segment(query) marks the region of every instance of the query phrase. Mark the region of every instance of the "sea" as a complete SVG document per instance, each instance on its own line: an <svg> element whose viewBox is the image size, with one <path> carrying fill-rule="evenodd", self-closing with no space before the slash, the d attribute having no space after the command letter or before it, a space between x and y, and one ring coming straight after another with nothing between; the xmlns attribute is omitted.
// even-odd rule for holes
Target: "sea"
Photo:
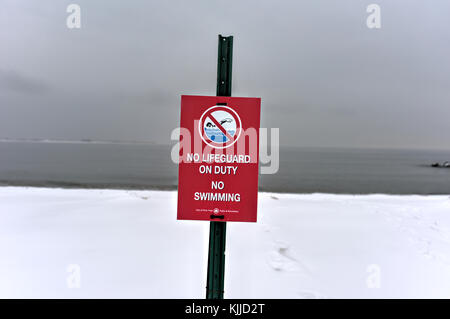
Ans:
<svg viewBox="0 0 450 319"><path fill-rule="evenodd" d="M59 142L17 142L5 141L0 143L0 185L76 188L151 189L176 190L178 181L178 165L171 160L172 145L158 145L138 143ZM393 194L450 194L450 168L433 168L430 163L450 161L450 151L374 149L308 148L281 147L279 155L279 169L275 174L259 174L259 186L261 191L288 193L323 193L368 194L376 193Z"/></svg>

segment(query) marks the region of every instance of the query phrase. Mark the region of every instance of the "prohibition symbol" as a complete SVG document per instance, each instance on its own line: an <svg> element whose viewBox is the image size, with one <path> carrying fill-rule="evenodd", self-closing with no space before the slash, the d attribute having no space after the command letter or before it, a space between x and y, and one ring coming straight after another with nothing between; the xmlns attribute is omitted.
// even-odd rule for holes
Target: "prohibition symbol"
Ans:
<svg viewBox="0 0 450 319"><path fill-rule="evenodd" d="M206 110L202 115L199 122L199 132L202 139L206 144L214 148L223 149L231 146L237 141L241 133L242 125L240 118L236 112L229 107L221 105L216 105Z"/></svg>

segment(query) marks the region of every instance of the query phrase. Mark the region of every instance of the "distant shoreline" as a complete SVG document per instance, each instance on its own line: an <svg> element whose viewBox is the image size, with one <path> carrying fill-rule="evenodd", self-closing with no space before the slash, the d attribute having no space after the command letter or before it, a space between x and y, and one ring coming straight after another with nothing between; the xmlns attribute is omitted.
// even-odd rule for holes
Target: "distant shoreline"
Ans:
<svg viewBox="0 0 450 319"><path fill-rule="evenodd" d="M140 191L177 191L177 186L161 186L151 185L147 186L135 185L121 185L102 183L88 183L88 184L72 182L65 182L49 181L43 182L31 181L27 182L23 181L13 181L9 182L0 180L0 187L24 187L37 188L60 189L72 189L97 190L101 189L106 190L117 190ZM307 195L312 194L349 195L359 196L357 195L381 195L404 196L450 196L450 193L403 193L361 192L357 193L341 192L326 192L318 190L314 191L296 192L271 188L259 187L257 192L264 193L293 194Z"/></svg>
<svg viewBox="0 0 450 319"><path fill-rule="evenodd" d="M88 139L76 140L42 139L39 138L35 139L19 139L1 138L0 142L9 143L43 143L66 144L128 144L135 145L133 144L144 145L167 145L165 144L159 144L155 142L151 141L129 141L107 140L92 140Z"/></svg>
<svg viewBox="0 0 450 319"><path fill-rule="evenodd" d="M0 143L32 143L55 144L101 144L124 145L140 145L161 146L172 147L178 142L174 140L163 143L154 141L144 141L110 140L80 139L82 140L51 139L41 138L0 138ZM279 149L294 149L317 150L349 151L397 151L402 152L406 151L417 152L450 152L450 149L432 148L397 147L360 147L338 146L317 146L295 145L289 145L281 144Z"/></svg>

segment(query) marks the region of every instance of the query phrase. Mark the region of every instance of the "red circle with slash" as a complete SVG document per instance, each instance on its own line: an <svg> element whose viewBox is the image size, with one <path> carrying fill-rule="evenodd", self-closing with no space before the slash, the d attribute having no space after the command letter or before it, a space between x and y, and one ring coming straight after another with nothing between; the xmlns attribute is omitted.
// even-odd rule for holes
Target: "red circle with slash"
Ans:
<svg viewBox="0 0 450 319"><path fill-rule="evenodd" d="M199 132L202 139L206 144L212 147L221 149L229 147L233 145L237 141L241 134L242 126L240 118L236 111L231 108L227 106L221 105L217 105L209 108L203 113L200 119L199 124ZM213 130L217 131L218 130L222 133L221 137L223 141L215 141L214 138L218 135L208 135L206 131L205 124L207 119L211 120L206 124L211 126ZM232 123L234 120L235 128L234 132L231 131L224 127L226 123ZM226 114L230 116L224 119L216 118L218 113L222 116ZM216 112L216 117L212 114Z"/></svg>

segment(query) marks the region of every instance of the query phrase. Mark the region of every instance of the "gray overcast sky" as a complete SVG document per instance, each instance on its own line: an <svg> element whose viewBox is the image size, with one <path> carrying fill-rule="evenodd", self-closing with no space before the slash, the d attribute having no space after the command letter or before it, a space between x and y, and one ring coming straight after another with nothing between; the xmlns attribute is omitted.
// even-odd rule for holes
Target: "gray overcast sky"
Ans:
<svg viewBox="0 0 450 319"><path fill-rule="evenodd" d="M304 146L387 147L450 149L450 1L393 0L387 1L363 0L256 1L236 0L220 1L180 1L42 0L38 1L0 0L0 137L27 138L130 140L170 143L170 131L179 124L180 94L215 95L217 47L217 34L234 35L233 96L262 96L262 127L280 127L281 145ZM81 7L81 29L67 29L66 24L66 6L77 2ZM374 2L381 6L381 29L369 29L366 25L366 6Z"/></svg>

